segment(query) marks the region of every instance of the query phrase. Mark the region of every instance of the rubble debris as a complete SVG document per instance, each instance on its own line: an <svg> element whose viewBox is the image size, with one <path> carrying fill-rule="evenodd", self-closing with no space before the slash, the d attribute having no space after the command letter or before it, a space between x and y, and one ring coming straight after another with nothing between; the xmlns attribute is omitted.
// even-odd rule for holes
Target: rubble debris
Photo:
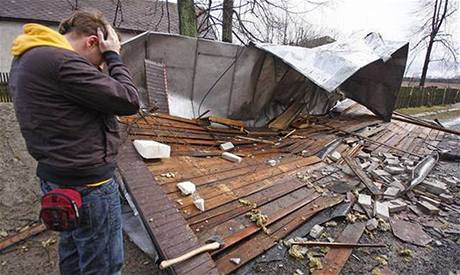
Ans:
<svg viewBox="0 0 460 275"><path fill-rule="evenodd" d="M395 199L393 200L384 202L388 207L390 215L392 213L396 213L406 209L408 204L401 199Z"/></svg>
<svg viewBox="0 0 460 275"><path fill-rule="evenodd" d="M306 254L308 255L307 256L309 261L310 272L314 272L312 273L315 274L314 271L318 270L322 270L323 269L323 265L322 264L321 259L314 254L310 252Z"/></svg>
<svg viewBox="0 0 460 275"><path fill-rule="evenodd" d="M241 163L242 159L242 158L234 154L227 152L223 152L222 154L222 158L223 158L230 161L234 162Z"/></svg>
<svg viewBox="0 0 460 275"><path fill-rule="evenodd" d="M312 238L316 239L319 238L324 231L324 227L318 224L317 224L315 225L314 225L312 229L311 229L309 234Z"/></svg>
<svg viewBox="0 0 460 275"><path fill-rule="evenodd" d="M253 209L245 215L259 227L262 229L264 233L269 234L269 230L267 229L266 225L268 222L268 216L261 213L262 212L258 209Z"/></svg>
<svg viewBox="0 0 460 275"><path fill-rule="evenodd" d="M180 182L175 185L180 189L180 190L183 195L189 195L195 192L196 190L196 185L189 181L183 181L185 182Z"/></svg>
<svg viewBox="0 0 460 275"><path fill-rule="evenodd" d="M194 205L201 211L205 211L204 200L205 199L200 198L198 199L193 200Z"/></svg>
<svg viewBox="0 0 460 275"><path fill-rule="evenodd" d="M422 216L424 214L414 205L409 205L408 207L412 212L418 216Z"/></svg>
<svg viewBox="0 0 460 275"><path fill-rule="evenodd" d="M441 182L437 180L426 180L419 184L420 188L421 187L425 190L429 192L434 194L439 195L443 193L448 193L448 189L445 183Z"/></svg>
<svg viewBox="0 0 460 275"><path fill-rule="evenodd" d="M239 203L246 206L250 206L252 208L257 208L257 204L248 200L244 199L239 199Z"/></svg>
<svg viewBox="0 0 460 275"><path fill-rule="evenodd" d="M239 264L241 260L241 258L230 258L230 261L235 264L238 265L239 265Z"/></svg>
<svg viewBox="0 0 460 275"><path fill-rule="evenodd" d="M366 224L366 229L370 231L372 231L378 228L378 224L379 224L377 220L378 219L373 218L373 219L368 220Z"/></svg>
<svg viewBox="0 0 460 275"><path fill-rule="evenodd" d="M441 202L438 201L429 197L422 195L418 197L420 198L420 199L429 203L433 205L434 206L439 207L441 203Z"/></svg>
<svg viewBox="0 0 460 275"><path fill-rule="evenodd" d="M371 208L372 206L372 200L371 196L364 194L359 194L358 197L358 202L361 206Z"/></svg>
<svg viewBox="0 0 460 275"><path fill-rule="evenodd" d="M133 144L138 153L145 159L156 159L169 158L170 156L171 151L171 147L168 145L151 140L135 140L134 139Z"/></svg>
<svg viewBox="0 0 460 275"><path fill-rule="evenodd" d="M201 211L205 211L205 208L204 199L201 198L197 192L193 192L195 193L192 193L192 199L195 206Z"/></svg>
<svg viewBox="0 0 460 275"><path fill-rule="evenodd" d="M166 172L168 173L164 173L160 174L160 176L168 178L175 178L175 174L172 172Z"/></svg>
<svg viewBox="0 0 460 275"><path fill-rule="evenodd" d="M51 246L57 242L57 239L53 237L48 238L47 240L41 241L41 243L42 247L46 248Z"/></svg>
<svg viewBox="0 0 460 275"><path fill-rule="evenodd" d="M378 222L379 224L378 229L383 232L389 231L391 228L389 224L390 223L387 223L384 219L378 218Z"/></svg>
<svg viewBox="0 0 460 275"><path fill-rule="evenodd" d="M384 152L386 153L382 153L382 156L386 158L384 159L396 159L396 157L390 153Z"/></svg>
<svg viewBox="0 0 460 275"><path fill-rule="evenodd" d="M451 204L454 202L454 196L450 194L443 193L439 195L440 200L446 203Z"/></svg>
<svg viewBox="0 0 460 275"><path fill-rule="evenodd" d="M399 252L399 255L405 257L412 257L412 250L407 248L403 249L402 248Z"/></svg>
<svg viewBox="0 0 460 275"><path fill-rule="evenodd" d="M336 151L335 151L329 155L329 157L332 161L336 162L342 158L340 157L342 157L340 153Z"/></svg>
<svg viewBox="0 0 460 275"><path fill-rule="evenodd" d="M374 260L378 261L380 265L387 266L388 264L388 257L385 255L378 255L374 257Z"/></svg>
<svg viewBox="0 0 460 275"><path fill-rule="evenodd" d="M403 167L397 166L386 166L385 165L384 170L387 172L392 175L398 175L404 173L405 169Z"/></svg>
<svg viewBox="0 0 460 275"><path fill-rule="evenodd" d="M405 190L406 188L398 179L394 179L394 180L391 184L390 182L390 187L394 187L399 189L400 191L400 192Z"/></svg>
<svg viewBox="0 0 460 275"><path fill-rule="evenodd" d="M358 213L356 212L352 213L348 213L346 217L346 220L351 223L355 223L357 221L363 220L367 220L366 216Z"/></svg>
<svg viewBox="0 0 460 275"><path fill-rule="evenodd" d="M327 185L327 189L328 189L336 193L343 194L353 190L354 187L355 186L344 181L335 181L334 183Z"/></svg>
<svg viewBox="0 0 460 275"><path fill-rule="evenodd" d="M346 138L343 140L344 142L345 143L349 145L350 145L359 141L359 139L355 137L350 137Z"/></svg>
<svg viewBox="0 0 460 275"><path fill-rule="evenodd" d="M361 168L357 165L355 160L348 157L349 156L344 156L343 159L356 175L365 185L373 195L377 195L381 194L380 190L375 186L373 182Z"/></svg>
<svg viewBox="0 0 460 275"><path fill-rule="evenodd" d="M395 236L401 240L415 245L421 246L425 246L433 240L428 234L424 232L422 226L419 224L412 223L398 219L392 218L390 221L391 228Z"/></svg>
<svg viewBox="0 0 460 275"><path fill-rule="evenodd" d="M325 256L323 261L324 269L330 274L339 274L345 264L352 253L352 248L344 248L331 248ZM361 237L363 233L365 228L365 222L359 222L361 223L350 224L343 230L341 234L337 239L338 242L357 243ZM319 271L315 271L311 274L315 275L324 274L323 272Z"/></svg>
<svg viewBox="0 0 460 275"><path fill-rule="evenodd" d="M374 216L378 218L387 219L389 219L390 215L389 214L389 210L387 205L381 202L377 201L375 201L374 206Z"/></svg>
<svg viewBox="0 0 460 275"><path fill-rule="evenodd" d="M229 151L235 148L234 147L234 146L232 142L227 142L225 143L219 145L221 146L219 146L221 150L225 151Z"/></svg>
<svg viewBox="0 0 460 275"><path fill-rule="evenodd" d="M371 271L371 275L383 275L383 274L380 268L377 266L378 267L374 267Z"/></svg>
<svg viewBox="0 0 460 275"><path fill-rule="evenodd" d="M300 259L304 259L304 257L307 253L308 252L308 248L306 246L296 245L298 244L295 244L291 245L288 251L289 255L295 258Z"/></svg>
<svg viewBox="0 0 460 275"><path fill-rule="evenodd" d="M386 177L390 177L391 175L391 174L384 170L380 169L374 169L376 170L372 170L371 173L374 177L379 178Z"/></svg>
<svg viewBox="0 0 460 275"><path fill-rule="evenodd" d="M438 214L440 210L440 209L433 205L427 201L419 201L418 200L417 205L424 213L432 215L434 214Z"/></svg>
<svg viewBox="0 0 460 275"><path fill-rule="evenodd" d="M387 158L384 160L384 164L386 164L394 167L398 167L400 163L400 161L396 158Z"/></svg>
<svg viewBox="0 0 460 275"><path fill-rule="evenodd" d="M371 164L371 162L367 161L365 162L360 164L360 166L363 170L364 169L368 168Z"/></svg>
<svg viewBox="0 0 460 275"><path fill-rule="evenodd" d="M399 188L393 187L388 187L384 193L384 198L389 199L391 199L397 197L397 196L401 190Z"/></svg>
<svg viewBox="0 0 460 275"><path fill-rule="evenodd" d="M333 221L328 221L330 222L326 222L325 225L327 227L336 227L337 226L337 222Z"/></svg>
<svg viewBox="0 0 460 275"><path fill-rule="evenodd" d="M294 273L296 275L304 275L304 272L299 269L296 269Z"/></svg>
<svg viewBox="0 0 460 275"><path fill-rule="evenodd" d="M369 153L366 153L362 151L360 151L357 156L358 158L365 159L369 159L371 157Z"/></svg>

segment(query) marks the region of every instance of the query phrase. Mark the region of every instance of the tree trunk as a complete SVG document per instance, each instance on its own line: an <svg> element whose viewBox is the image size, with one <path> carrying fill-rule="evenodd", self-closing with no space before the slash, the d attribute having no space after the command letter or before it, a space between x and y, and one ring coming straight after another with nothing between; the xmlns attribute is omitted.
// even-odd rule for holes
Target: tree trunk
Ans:
<svg viewBox="0 0 460 275"><path fill-rule="evenodd" d="M222 41L227 42L232 42L232 31L233 5L234 1L232 0L224 0L223 3L223 18L222 37Z"/></svg>
<svg viewBox="0 0 460 275"><path fill-rule="evenodd" d="M419 87L424 87L429 64L430 60L431 53L434 41L434 37L433 34L430 38L426 53L424 63L420 80Z"/></svg>
<svg viewBox="0 0 460 275"><path fill-rule="evenodd" d="M178 0L179 27L180 33L180 34L188 36L195 37L197 36L197 30L196 15L194 7L194 1L192 0Z"/></svg>

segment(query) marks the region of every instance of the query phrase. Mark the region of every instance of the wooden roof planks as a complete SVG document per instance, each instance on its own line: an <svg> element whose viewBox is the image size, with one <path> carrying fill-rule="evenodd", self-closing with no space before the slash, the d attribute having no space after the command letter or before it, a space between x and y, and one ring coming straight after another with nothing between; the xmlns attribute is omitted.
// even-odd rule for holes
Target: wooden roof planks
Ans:
<svg viewBox="0 0 460 275"><path fill-rule="evenodd" d="M215 253L206 253L177 266L172 266L172 271L177 274L230 273L276 244L276 241L297 228L319 211L339 203L343 199L338 196L318 196L314 188L320 180L327 181L337 171L324 175L320 170L328 165L316 155L332 141L347 135L365 140L360 146L343 144L336 148L357 175L376 194L380 193L372 187L373 183L351 157L363 150L404 154L408 151L426 154L432 150L427 144L435 147L443 133L436 130L424 128L402 122L382 123L375 117L367 113L363 108L353 107L351 111L334 118L318 117L304 129L297 129L294 133L280 141L279 131L267 129L256 129L240 132L240 124L233 124L238 129L203 126L198 120L177 117L165 114L154 114L141 117L125 117L120 120L128 126L130 134L120 153L119 164L122 176L144 222L162 257L168 259L203 244L210 236L218 235L227 241L227 246ZM146 161L137 156L130 141L135 138L156 140L172 146L171 159ZM259 209L268 216L268 235L250 221L245 215L252 208L239 203L240 198L256 204ZM194 183L200 196L205 200L205 211L197 210L191 198L183 196L175 185L181 181L190 181ZM230 141L236 146L231 152L244 158L240 164L224 161L220 156L219 143ZM335 264L333 270L338 271L349 255L347 250L337 250L325 263ZM275 124L281 127L297 115L298 104L293 104ZM364 132L368 137L364 139L355 134L357 130L376 125L373 129ZM304 178L306 171L321 173L321 178ZM242 259L239 266L229 260L234 257ZM273 167L266 163L275 159ZM358 234L359 228L354 228Z"/></svg>

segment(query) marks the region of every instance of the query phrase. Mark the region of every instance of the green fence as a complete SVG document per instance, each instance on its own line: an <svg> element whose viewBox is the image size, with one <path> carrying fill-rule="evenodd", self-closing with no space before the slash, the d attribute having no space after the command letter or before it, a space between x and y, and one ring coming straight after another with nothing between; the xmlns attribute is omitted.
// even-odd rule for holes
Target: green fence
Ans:
<svg viewBox="0 0 460 275"><path fill-rule="evenodd" d="M404 108L424 106L442 105L451 104L455 103L460 102L460 90L458 89L443 88L431 87L422 88L416 87L401 87L398 97L396 102L395 109Z"/></svg>
<svg viewBox="0 0 460 275"><path fill-rule="evenodd" d="M0 72L0 102L10 102L12 101L11 98L8 93L8 86L9 74Z"/></svg>

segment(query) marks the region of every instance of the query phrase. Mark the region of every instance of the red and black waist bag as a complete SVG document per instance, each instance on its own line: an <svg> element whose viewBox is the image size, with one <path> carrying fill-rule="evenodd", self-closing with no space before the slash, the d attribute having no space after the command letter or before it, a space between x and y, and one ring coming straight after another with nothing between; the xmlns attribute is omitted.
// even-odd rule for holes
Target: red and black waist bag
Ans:
<svg viewBox="0 0 460 275"><path fill-rule="evenodd" d="M67 189L56 189L52 190L42 197L41 202L41 206L40 217L41 219L48 229L56 231L66 231L74 229L79 225L80 219L79 209L82 207L82 198L80 193L77 190L65 188Z"/></svg>

